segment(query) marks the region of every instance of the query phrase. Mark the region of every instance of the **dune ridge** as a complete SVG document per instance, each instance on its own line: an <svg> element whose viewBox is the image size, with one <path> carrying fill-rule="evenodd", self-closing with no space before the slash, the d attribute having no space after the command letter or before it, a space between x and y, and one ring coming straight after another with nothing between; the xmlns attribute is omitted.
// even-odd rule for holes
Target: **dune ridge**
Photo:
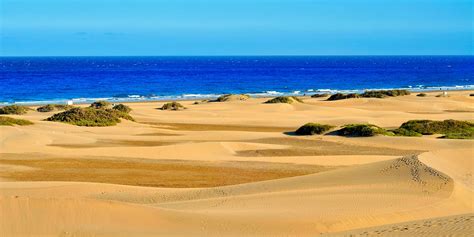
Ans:
<svg viewBox="0 0 474 237"><path fill-rule="evenodd" d="M192 101L182 102L188 109L177 112L156 110L156 103L128 103L137 122L124 121L116 126L95 128L43 121L47 115L34 111L13 117L31 120L35 124L27 127L13 126L0 127L0 236L318 236L408 236L467 236L472 232L473 208L473 140L440 139L436 136L410 137L395 137L379 136L363 138L352 138L324 135L298 137L289 133L308 122L319 122L338 126L349 123L371 123L387 128L393 128L410 119L452 119L473 121L473 112L452 112L457 110L474 111L472 101L467 92L450 92L450 97L438 98L432 95L420 98L413 95L382 99L363 98L352 100L326 102L319 98L303 98L304 103L284 104L263 104L266 98L226 103L211 103L192 105ZM111 179L98 183L102 175L117 174L126 178L127 166L114 170L110 162L126 163L135 162L145 169L137 169L147 182L151 180L157 183L166 181L166 185L124 185ZM146 173L147 164L178 166L180 169L191 164L201 168L204 164L212 169L197 169L198 175L187 172L155 170L164 180ZM48 169L55 168L65 176L62 181L40 177L17 179L14 175L27 174L48 175ZM217 177L224 179L236 176L241 182L209 186L209 181ZM175 188L167 185L188 177L190 186ZM109 169L97 170L73 164L87 164L88 161ZM73 172L81 172L82 180L66 179ZM259 176L271 171L278 174L267 179L255 179ZM48 166L47 162L61 157L61 166ZM290 177L279 174L292 170L297 173Z"/></svg>

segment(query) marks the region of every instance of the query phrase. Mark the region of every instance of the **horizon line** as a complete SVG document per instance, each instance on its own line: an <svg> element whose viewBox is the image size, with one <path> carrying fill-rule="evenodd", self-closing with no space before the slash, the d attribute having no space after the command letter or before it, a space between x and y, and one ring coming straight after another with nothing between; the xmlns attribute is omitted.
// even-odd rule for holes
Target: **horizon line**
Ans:
<svg viewBox="0 0 474 237"><path fill-rule="evenodd" d="M277 55L279 54L271 55L267 55L263 54L259 55L258 54L240 55L234 55L228 54L230 55L0 55L0 58L5 58L36 57L388 57L393 57L397 56L401 57L420 56L474 56L474 55L470 54L325 54L318 54L298 55L286 54Z"/></svg>

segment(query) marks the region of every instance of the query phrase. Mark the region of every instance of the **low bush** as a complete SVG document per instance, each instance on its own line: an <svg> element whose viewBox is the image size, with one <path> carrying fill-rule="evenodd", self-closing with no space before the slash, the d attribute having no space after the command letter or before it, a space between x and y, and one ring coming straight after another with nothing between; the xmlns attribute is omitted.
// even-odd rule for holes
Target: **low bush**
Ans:
<svg viewBox="0 0 474 237"><path fill-rule="evenodd" d="M415 96L421 97L425 97L428 95L425 93L420 93Z"/></svg>
<svg viewBox="0 0 474 237"><path fill-rule="evenodd" d="M295 132L295 134L300 135L306 135L323 134L335 127L334 126L321 124L315 123L308 123L298 128Z"/></svg>
<svg viewBox="0 0 474 237"><path fill-rule="evenodd" d="M407 90L369 90L371 91L366 91L360 95L361 97L370 98L377 98L392 97L401 96L410 95L410 92Z"/></svg>
<svg viewBox="0 0 474 237"><path fill-rule="evenodd" d="M131 112L132 109L128 106L123 104L118 104L114 106L113 105L112 109L120 111L129 114L127 113Z"/></svg>
<svg viewBox="0 0 474 237"><path fill-rule="evenodd" d="M452 120L436 121L430 120L411 120L404 123L400 126L400 129L404 129L418 133L423 135L442 134L450 134L454 137L454 134L468 134L474 132L474 123L466 121Z"/></svg>
<svg viewBox="0 0 474 237"><path fill-rule="evenodd" d="M129 115L123 112L117 110L109 109L95 109L90 107L88 108L74 108L54 115L46 119L48 121L53 121L67 123L79 126L111 126L115 125L120 122L120 118L128 119L133 121L133 118Z"/></svg>
<svg viewBox="0 0 474 237"><path fill-rule="evenodd" d="M5 106L0 108L0 114L12 114L21 115L26 114L29 109L28 107L24 106L12 105L8 105L10 106Z"/></svg>
<svg viewBox="0 0 474 237"><path fill-rule="evenodd" d="M330 96L330 94L325 93L323 94L315 94L310 97L312 98L322 98Z"/></svg>
<svg viewBox="0 0 474 237"><path fill-rule="evenodd" d="M250 96L245 94L228 94L218 97L215 101L215 102L219 102L234 101L242 101L246 100L250 98Z"/></svg>
<svg viewBox="0 0 474 237"><path fill-rule="evenodd" d="M31 125L34 124L30 121L22 119L17 119L9 117L4 116L0 116L0 126L9 126L18 125L23 126L27 125Z"/></svg>
<svg viewBox="0 0 474 237"><path fill-rule="evenodd" d="M414 131L408 130L404 128L398 128L394 130L391 130L395 136L402 136L419 137L423 135L419 133Z"/></svg>
<svg viewBox="0 0 474 237"><path fill-rule="evenodd" d="M472 93L468 96L472 96L470 97L474 96L474 93Z"/></svg>
<svg viewBox="0 0 474 237"><path fill-rule="evenodd" d="M441 138L450 139L474 139L474 130L470 130L466 131L457 133L448 133L441 137Z"/></svg>
<svg viewBox="0 0 474 237"><path fill-rule="evenodd" d="M165 103L160 109L163 110L176 110L174 111L184 109L186 108L181 104L179 103L174 101L174 102Z"/></svg>
<svg viewBox="0 0 474 237"><path fill-rule="evenodd" d="M347 94L337 93L332 95L326 100L331 101L340 100L353 98L357 98L361 97L357 94L353 93Z"/></svg>
<svg viewBox="0 0 474 237"><path fill-rule="evenodd" d="M265 102L266 103L286 103L291 104L297 102L303 103L303 101L297 97L293 96L278 96L280 97L276 97Z"/></svg>
<svg viewBox="0 0 474 237"><path fill-rule="evenodd" d="M195 105L208 103L211 101L207 100L202 100L200 101L195 101L193 104Z"/></svg>
<svg viewBox="0 0 474 237"><path fill-rule="evenodd" d="M57 110L68 110L74 107L71 105L52 104L46 104L48 105L41 106L37 108L37 111L40 112L49 112Z"/></svg>
<svg viewBox="0 0 474 237"><path fill-rule="evenodd" d="M111 107L111 103L106 101L95 101L97 102L93 102L90 106L91 108L100 109L105 109Z"/></svg>
<svg viewBox="0 0 474 237"><path fill-rule="evenodd" d="M357 137L368 137L378 135L391 135L386 130L375 125L369 124L349 124L344 126L344 127L337 131L337 134L342 136Z"/></svg>

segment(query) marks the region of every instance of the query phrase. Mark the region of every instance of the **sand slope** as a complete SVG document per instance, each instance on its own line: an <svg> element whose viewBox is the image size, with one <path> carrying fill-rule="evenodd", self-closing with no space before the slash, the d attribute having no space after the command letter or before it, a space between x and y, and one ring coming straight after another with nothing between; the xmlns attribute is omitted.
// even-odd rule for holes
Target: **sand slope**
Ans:
<svg viewBox="0 0 474 237"><path fill-rule="evenodd" d="M472 231L473 195L473 140L447 140L429 136L418 138L394 137L346 138L335 136L293 137L288 132L307 122L319 122L337 125L358 122L369 122L386 127L395 127L408 119L473 119L473 99L467 96L471 92L452 92L448 98L436 98L434 92L423 98L412 96L383 99L360 99L331 102L306 98L304 104L261 104L266 99L194 105L190 102L182 102L189 109L181 111L159 111L157 103L132 103L133 115L139 123L125 121L115 127L89 128L42 121L48 114L33 112L21 117L34 121L35 125L27 127L0 127L0 236L316 236L321 234L332 236L368 235L399 236L467 236ZM190 179L191 188L170 188L121 185L115 175L103 180L105 172L116 173L119 169L79 169L78 165L93 159L99 165L110 165L111 159L142 166L152 162L159 164L196 164L198 176L193 176L192 172L169 170L174 176L167 176L166 182L173 182L173 177ZM65 175L59 180L38 178L45 181L18 180L18 175L35 174L42 178L55 167L64 173L83 172L81 182L74 182ZM207 187L209 180L219 176L224 179L240 178L238 184L218 187ZM279 174L286 165L288 170L312 170L304 175L292 177ZM59 156L65 165L50 167L31 164L51 161ZM258 174L274 170L272 180L256 181ZM160 175L144 177L157 179L167 171L156 171ZM212 174L204 167L212 167ZM238 175L253 176L244 179ZM96 183L104 180L108 183Z"/></svg>

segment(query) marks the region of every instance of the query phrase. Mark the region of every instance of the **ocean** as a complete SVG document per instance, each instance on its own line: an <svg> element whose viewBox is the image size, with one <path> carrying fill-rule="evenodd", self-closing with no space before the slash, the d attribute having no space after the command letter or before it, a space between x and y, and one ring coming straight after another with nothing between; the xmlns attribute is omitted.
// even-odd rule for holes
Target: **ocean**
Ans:
<svg viewBox="0 0 474 237"><path fill-rule="evenodd" d="M376 89L407 88L414 91L437 90L474 89L474 56L282 56L267 57L261 56L221 56L219 57L0 57L0 104L23 103L39 104L61 102L72 100L78 103L102 99L114 101L133 101L212 98L225 93L247 93L254 96L293 95L313 94L319 92L349 92Z"/></svg>

